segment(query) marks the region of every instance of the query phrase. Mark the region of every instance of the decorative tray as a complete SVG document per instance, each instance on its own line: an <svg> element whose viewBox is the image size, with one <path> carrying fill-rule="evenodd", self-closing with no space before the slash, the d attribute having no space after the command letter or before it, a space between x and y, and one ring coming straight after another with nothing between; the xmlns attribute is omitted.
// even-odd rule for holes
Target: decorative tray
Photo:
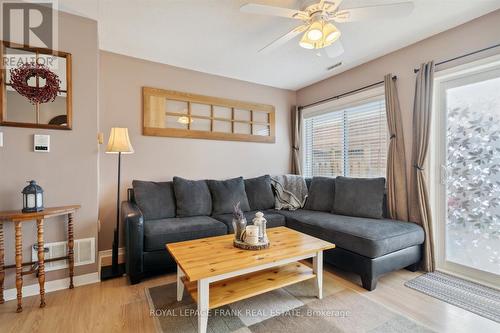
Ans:
<svg viewBox="0 0 500 333"><path fill-rule="evenodd" d="M233 241L233 245L238 248L240 248L246 250L260 250L269 248L270 244L270 242L264 243L251 244L234 239Z"/></svg>

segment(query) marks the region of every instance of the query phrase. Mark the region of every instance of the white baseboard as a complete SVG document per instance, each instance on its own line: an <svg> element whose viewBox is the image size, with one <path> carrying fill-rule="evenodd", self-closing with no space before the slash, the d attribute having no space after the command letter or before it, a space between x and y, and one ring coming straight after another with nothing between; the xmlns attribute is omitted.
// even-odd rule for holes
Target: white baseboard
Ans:
<svg viewBox="0 0 500 333"><path fill-rule="evenodd" d="M73 278L75 287L90 284L101 282L100 281L98 272L94 272L92 273L76 276ZM59 290L68 289L69 285L69 277L65 278L46 282L45 285L45 292L47 293ZM38 283L26 286L22 288L23 297L39 295L39 285ZM4 298L6 301L13 300L17 298L17 292L16 288L4 290Z"/></svg>

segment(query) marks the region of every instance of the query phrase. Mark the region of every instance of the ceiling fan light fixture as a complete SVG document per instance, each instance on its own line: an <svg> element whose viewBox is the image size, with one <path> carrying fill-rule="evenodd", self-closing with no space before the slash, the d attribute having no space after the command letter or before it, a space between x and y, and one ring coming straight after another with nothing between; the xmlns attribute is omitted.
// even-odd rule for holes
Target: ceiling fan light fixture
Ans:
<svg viewBox="0 0 500 333"><path fill-rule="evenodd" d="M302 37L299 43L299 44L302 48L309 49L314 49L315 47L315 43L308 38L308 36L307 31Z"/></svg>
<svg viewBox="0 0 500 333"><path fill-rule="evenodd" d="M323 22L321 21L314 21L310 26L307 32L306 33L308 38L312 41L318 41L322 39L323 37Z"/></svg>
<svg viewBox="0 0 500 333"><path fill-rule="evenodd" d="M324 40L325 44L330 44L336 41L341 35L340 31L332 24L330 23L326 23L323 28L323 32Z"/></svg>

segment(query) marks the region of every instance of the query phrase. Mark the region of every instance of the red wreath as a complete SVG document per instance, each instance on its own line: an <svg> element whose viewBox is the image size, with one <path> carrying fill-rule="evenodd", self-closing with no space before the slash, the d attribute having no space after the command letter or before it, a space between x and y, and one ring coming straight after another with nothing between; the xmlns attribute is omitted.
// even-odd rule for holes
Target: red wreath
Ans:
<svg viewBox="0 0 500 333"><path fill-rule="evenodd" d="M11 86L20 94L28 99L33 104L40 104L54 101L58 94L61 81L58 76L44 65L35 63L24 63L18 67L10 70L11 82ZM28 85L28 80L37 77L42 78L46 80L45 86L40 87L32 86Z"/></svg>

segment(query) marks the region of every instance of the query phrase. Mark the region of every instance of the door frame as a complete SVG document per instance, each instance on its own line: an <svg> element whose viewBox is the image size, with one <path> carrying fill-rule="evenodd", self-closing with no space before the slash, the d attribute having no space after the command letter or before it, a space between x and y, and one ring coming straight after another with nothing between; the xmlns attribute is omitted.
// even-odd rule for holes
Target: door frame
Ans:
<svg viewBox="0 0 500 333"><path fill-rule="evenodd" d="M445 161L447 144L446 139L447 126L446 115L447 117L445 96L443 96L443 85L447 82L462 78L466 78L472 75L490 72L488 71L500 70L500 55L496 55L444 70L435 72L433 94L433 107L430 138L429 156L426 167L429 172L427 176L428 180L434 235L433 239L434 243L436 266L436 270L454 275L483 284L498 288L498 275L456 263L445 260L446 248L446 222L447 216L446 193L446 188L444 182L446 176L446 168L443 166Z"/></svg>

